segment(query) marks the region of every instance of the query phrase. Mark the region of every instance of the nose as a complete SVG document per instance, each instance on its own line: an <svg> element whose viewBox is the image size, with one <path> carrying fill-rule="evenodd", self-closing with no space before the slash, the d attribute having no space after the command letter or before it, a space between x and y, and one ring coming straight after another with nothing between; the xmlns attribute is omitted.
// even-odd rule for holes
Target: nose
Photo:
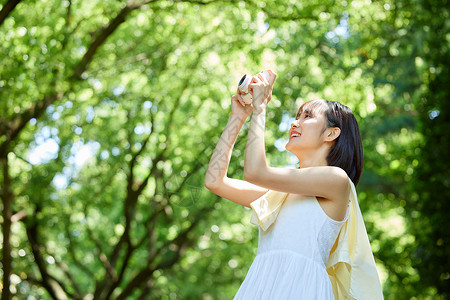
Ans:
<svg viewBox="0 0 450 300"><path fill-rule="evenodd" d="M293 120L291 123L291 129L293 129L299 127L298 122L300 120L296 119L298 120Z"/></svg>

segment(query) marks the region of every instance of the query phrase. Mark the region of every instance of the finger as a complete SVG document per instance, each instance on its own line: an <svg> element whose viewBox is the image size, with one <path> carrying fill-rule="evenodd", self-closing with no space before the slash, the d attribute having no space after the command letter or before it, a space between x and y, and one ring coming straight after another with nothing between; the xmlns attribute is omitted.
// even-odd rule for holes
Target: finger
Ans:
<svg viewBox="0 0 450 300"><path fill-rule="evenodd" d="M277 74L271 69L265 70L270 73L269 74L276 76Z"/></svg>
<svg viewBox="0 0 450 300"><path fill-rule="evenodd" d="M250 83L252 84L249 84L248 88L248 92L253 95L253 91L254 87L259 85L260 84L256 84Z"/></svg>
<svg viewBox="0 0 450 300"><path fill-rule="evenodd" d="M271 82L272 86L275 81L277 77L277 74L271 70L270 70L272 73L273 77L271 78L273 78Z"/></svg>
<svg viewBox="0 0 450 300"><path fill-rule="evenodd" d="M258 77L261 81L263 83L266 85L268 85L268 83L264 76L260 73L259 72Z"/></svg>
<svg viewBox="0 0 450 300"><path fill-rule="evenodd" d="M240 94L238 99L241 104L245 107L245 103L243 98Z"/></svg>
<svg viewBox="0 0 450 300"><path fill-rule="evenodd" d="M253 83L261 83L262 81L259 76L261 74L257 74L257 76L253 76L252 80L251 80L250 84Z"/></svg>
<svg viewBox="0 0 450 300"><path fill-rule="evenodd" d="M262 82L258 82L260 83L253 83L249 84L248 90L249 92L252 91L253 93L253 89L256 87L260 87L264 85L264 83Z"/></svg>
<svg viewBox="0 0 450 300"><path fill-rule="evenodd" d="M277 73L276 73L271 70L270 71L272 76L270 76L271 80L271 84L273 85L275 81L276 78L277 80Z"/></svg>
<svg viewBox="0 0 450 300"><path fill-rule="evenodd" d="M245 107L245 102L243 100L242 96L238 95L233 95L232 99L239 102L239 103Z"/></svg>
<svg viewBox="0 0 450 300"><path fill-rule="evenodd" d="M261 72L257 74L257 76L260 80L264 81L264 77L261 73Z"/></svg>
<svg viewBox="0 0 450 300"><path fill-rule="evenodd" d="M268 80L270 80L270 74L268 79L265 78L267 77L263 76L264 75L260 73L259 76L265 85L269 85L269 81Z"/></svg>

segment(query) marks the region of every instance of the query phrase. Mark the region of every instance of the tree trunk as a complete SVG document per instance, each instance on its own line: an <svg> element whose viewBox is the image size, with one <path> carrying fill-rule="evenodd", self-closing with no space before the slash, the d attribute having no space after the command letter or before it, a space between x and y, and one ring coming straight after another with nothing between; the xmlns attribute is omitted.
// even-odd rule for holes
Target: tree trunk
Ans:
<svg viewBox="0 0 450 300"><path fill-rule="evenodd" d="M4 21L21 0L9 0L4 6L2 10L0 12L0 27Z"/></svg>
<svg viewBox="0 0 450 300"><path fill-rule="evenodd" d="M3 171L3 187L1 191L1 195L3 207L3 211L2 215L3 219L2 229L3 239L2 258L3 276L3 281L2 300L7 300L11 299L11 293L9 289L10 283L10 276L12 272L11 262L12 264L11 249L10 237L11 229L11 221L12 211L11 206L13 198L13 195L10 191L10 181L8 163L7 152L1 154L0 158Z"/></svg>

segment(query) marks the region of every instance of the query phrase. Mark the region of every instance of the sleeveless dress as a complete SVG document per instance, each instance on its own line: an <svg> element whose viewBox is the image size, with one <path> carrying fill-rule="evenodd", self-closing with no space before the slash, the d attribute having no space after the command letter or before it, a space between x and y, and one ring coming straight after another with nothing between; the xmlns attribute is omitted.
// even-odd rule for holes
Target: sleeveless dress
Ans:
<svg viewBox="0 0 450 300"><path fill-rule="evenodd" d="M326 269L326 265L330 251L342 226L349 216L350 204L343 220L337 221L328 217L315 197L305 197L293 194L289 194L284 203L275 222L264 232L259 225L259 236L257 254L245 278L235 296L233 300L294 299L318 299L325 300L334 298L331 282Z"/></svg>

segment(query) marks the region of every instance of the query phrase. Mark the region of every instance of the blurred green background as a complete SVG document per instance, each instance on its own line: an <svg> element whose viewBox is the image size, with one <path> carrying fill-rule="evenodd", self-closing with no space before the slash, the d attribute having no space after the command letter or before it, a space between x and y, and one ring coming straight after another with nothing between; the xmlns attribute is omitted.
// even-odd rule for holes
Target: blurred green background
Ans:
<svg viewBox="0 0 450 300"><path fill-rule="evenodd" d="M288 139L288 128L302 102L318 98L342 102L353 110L361 127L365 154L363 175L357 188L359 199L386 299L447 299L450 295L450 238L448 221L450 209L449 140L450 32L449 1L418 0L276 1L190 0L116 1L111 0L0 1L0 135L2 238L0 279L3 299L232 299L256 255L258 228L249 222L252 211L213 194L202 185L209 159L227 121L237 81L245 73L254 74L271 67L278 75L267 111L266 138L267 159L272 166L297 167L296 159L283 148ZM243 179L243 162L248 121L239 134L227 176Z"/></svg>

